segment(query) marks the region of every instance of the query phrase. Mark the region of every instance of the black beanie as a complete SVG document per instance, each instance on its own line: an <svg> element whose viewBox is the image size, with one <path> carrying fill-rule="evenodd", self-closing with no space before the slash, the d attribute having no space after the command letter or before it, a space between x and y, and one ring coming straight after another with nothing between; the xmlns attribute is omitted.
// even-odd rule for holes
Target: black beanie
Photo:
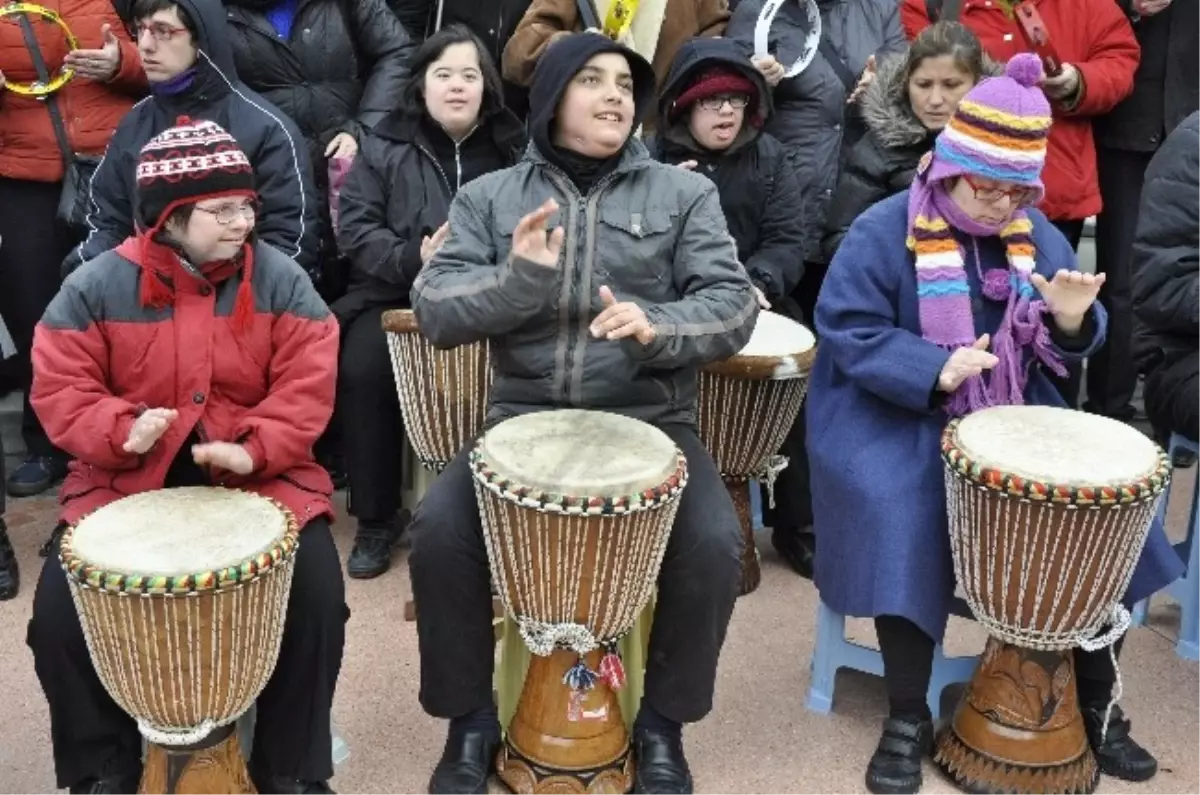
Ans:
<svg viewBox="0 0 1200 795"><path fill-rule="evenodd" d="M589 60L598 54L611 52L623 55L628 61L632 77L635 112L634 126L647 114L654 105L656 93L656 76L650 63L636 52L602 34L586 32L567 35L552 43L542 54L535 68L529 93L529 136L544 155L551 151L551 130L558 106L570 82Z"/></svg>

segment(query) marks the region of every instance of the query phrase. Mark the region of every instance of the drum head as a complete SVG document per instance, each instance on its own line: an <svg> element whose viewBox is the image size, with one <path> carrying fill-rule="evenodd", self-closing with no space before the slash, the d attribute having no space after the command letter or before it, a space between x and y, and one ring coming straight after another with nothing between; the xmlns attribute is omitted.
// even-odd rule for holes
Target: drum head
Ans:
<svg viewBox="0 0 1200 795"><path fill-rule="evenodd" d="M760 311L750 340L738 353L726 360L707 365L704 370L734 378L750 380L786 380L806 377L811 368L816 350L816 339L812 332L803 325L785 316L767 311Z"/></svg>
<svg viewBox="0 0 1200 795"><path fill-rule="evenodd" d="M252 493L224 488L191 487L152 491L126 497L101 508L81 520L72 530L72 556L90 566L115 574L178 577L236 567L273 549L284 538L289 522L287 514L272 501Z"/></svg>
<svg viewBox="0 0 1200 795"><path fill-rule="evenodd" d="M579 410L556 410L521 416L504 421L485 434L479 442L478 451L485 465L501 479L541 492L596 497L638 494L661 486L677 472L679 454L672 440L660 430L644 422L611 413Z"/></svg>
<svg viewBox="0 0 1200 795"><path fill-rule="evenodd" d="M1155 473L1160 463L1159 447L1138 431L1119 421L1069 409L1035 406L1004 406L981 410L962 419L957 428L957 446L976 466L1029 480L1072 486L1121 486L1135 483Z"/></svg>

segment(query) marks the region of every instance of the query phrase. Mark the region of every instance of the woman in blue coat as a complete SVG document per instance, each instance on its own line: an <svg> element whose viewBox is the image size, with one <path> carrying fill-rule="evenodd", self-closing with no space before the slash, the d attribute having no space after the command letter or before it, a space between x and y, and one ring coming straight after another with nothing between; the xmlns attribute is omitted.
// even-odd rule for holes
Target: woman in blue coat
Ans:
<svg viewBox="0 0 1200 795"><path fill-rule="evenodd" d="M1089 355L1103 342L1106 317L1095 299L1104 277L1078 273L1071 245L1033 206L1042 196L1041 172L1052 112L1039 86L1042 66L1032 54L1010 60L1005 76L984 80L963 99L932 153L923 160L911 189L874 205L852 225L833 262L817 305L816 322L821 341L806 402L817 549L815 579L823 601L840 614L875 618L889 694L889 716L866 776L871 792L917 792L921 784L920 761L931 749L933 729L926 703L934 646L944 633L955 586L939 440L947 419L995 404L1063 405L1047 374ZM1106 651L1076 656L1079 693L1090 740L1104 772L1134 781L1151 777L1156 760L1129 737L1129 722L1115 708L1102 744L1101 728L1115 673ZM1152 531L1125 598L1133 601L1178 577L1180 564L1159 527Z"/></svg>

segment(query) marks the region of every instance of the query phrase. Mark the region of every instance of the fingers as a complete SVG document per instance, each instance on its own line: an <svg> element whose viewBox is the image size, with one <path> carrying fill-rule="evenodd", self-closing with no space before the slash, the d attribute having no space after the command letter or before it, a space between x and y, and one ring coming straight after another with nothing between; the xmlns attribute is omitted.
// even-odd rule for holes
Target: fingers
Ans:
<svg viewBox="0 0 1200 795"><path fill-rule="evenodd" d="M557 258L558 253L561 249L564 240L565 232L561 226L556 228L550 233L548 247L551 253Z"/></svg>
<svg viewBox="0 0 1200 795"><path fill-rule="evenodd" d="M757 303L761 309L771 309L771 304L761 289L754 287L754 291Z"/></svg>
<svg viewBox="0 0 1200 795"><path fill-rule="evenodd" d="M986 351L978 350L974 348L961 349L962 354L957 363L963 367L974 370L993 369L998 362L998 357Z"/></svg>
<svg viewBox="0 0 1200 795"><path fill-rule="evenodd" d="M611 290L607 285L602 285L599 289L599 294L604 306L607 308L616 305L616 300L615 296Z"/></svg>
<svg viewBox="0 0 1200 795"><path fill-rule="evenodd" d="M986 351L990 344L990 334L984 334L976 340L972 347L977 350L982 350Z"/></svg>
<svg viewBox="0 0 1200 795"><path fill-rule="evenodd" d="M866 70L874 74L877 70L875 54L868 55L868 58L866 64Z"/></svg>
<svg viewBox="0 0 1200 795"><path fill-rule="evenodd" d="M119 43L115 35L112 31L111 25L107 23L103 24L101 29L102 37L106 45L113 43Z"/></svg>
<svg viewBox="0 0 1200 795"><path fill-rule="evenodd" d="M627 322L608 332L605 336L607 340L617 340L626 338L632 336L639 336L644 332L650 328L644 317L638 317Z"/></svg>
<svg viewBox="0 0 1200 795"><path fill-rule="evenodd" d="M553 198L549 198L538 208L523 217L518 223L516 229L519 231L526 233L534 229L543 230L547 219L559 208L557 203Z"/></svg>
<svg viewBox="0 0 1200 795"><path fill-rule="evenodd" d="M698 162L695 160L688 160L678 164L678 167L685 170L693 170L698 166Z"/></svg>

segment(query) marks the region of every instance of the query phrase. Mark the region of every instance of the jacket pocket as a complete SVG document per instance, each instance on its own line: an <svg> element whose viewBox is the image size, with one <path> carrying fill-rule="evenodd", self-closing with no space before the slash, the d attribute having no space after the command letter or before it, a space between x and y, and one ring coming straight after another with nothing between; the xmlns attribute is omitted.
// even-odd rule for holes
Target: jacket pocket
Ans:
<svg viewBox="0 0 1200 795"><path fill-rule="evenodd" d="M621 205L608 204L601 207L595 239L593 286L597 291L600 285L607 285L616 293L619 300L631 297L652 303L673 300L677 297L674 281L675 220L665 208L649 207L637 211Z"/></svg>

